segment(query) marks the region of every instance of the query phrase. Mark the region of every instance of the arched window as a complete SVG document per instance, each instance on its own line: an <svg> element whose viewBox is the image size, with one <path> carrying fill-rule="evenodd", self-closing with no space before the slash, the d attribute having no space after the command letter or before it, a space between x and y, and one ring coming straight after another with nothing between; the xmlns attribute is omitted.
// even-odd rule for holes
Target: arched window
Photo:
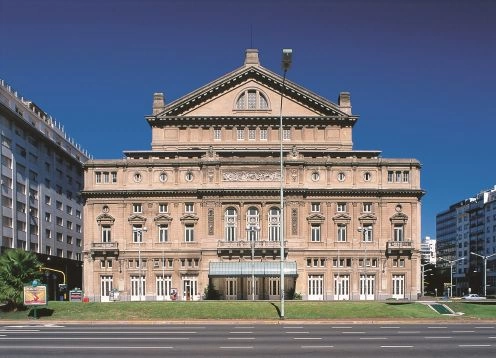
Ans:
<svg viewBox="0 0 496 358"><path fill-rule="evenodd" d="M236 209L232 207L230 207L225 210L225 240L228 241L236 241L236 239L237 213Z"/></svg>
<svg viewBox="0 0 496 358"><path fill-rule="evenodd" d="M246 222L247 228L258 228L260 227L259 218L259 212L257 208L255 207L251 207L247 209L246 218ZM250 230L247 230L248 241L249 240L256 239L258 232Z"/></svg>
<svg viewBox="0 0 496 358"><path fill-rule="evenodd" d="M269 110L269 102L267 96L258 90L256 89L247 89L242 92L238 97L235 104L235 110Z"/></svg>
<svg viewBox="0 0 496 358"><path fill-rule="evenodd" d="M269 237L269 241L280 241L280 209L275 207L273 207L269 210L268 221Z"/></svg>

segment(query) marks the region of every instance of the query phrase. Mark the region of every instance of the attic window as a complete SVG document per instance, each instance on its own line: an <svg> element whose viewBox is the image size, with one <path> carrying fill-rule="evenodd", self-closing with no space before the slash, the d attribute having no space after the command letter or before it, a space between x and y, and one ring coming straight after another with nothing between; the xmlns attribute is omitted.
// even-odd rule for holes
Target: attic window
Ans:
<svg viewBox="0 0 496 358"><path fill-rule="evenodd" d="M266 95L262 93L258 90L253 89L249 89L242 92L238 97L236 101L235 108L237 110L265 110L269 109L269 104Z"/></svg>

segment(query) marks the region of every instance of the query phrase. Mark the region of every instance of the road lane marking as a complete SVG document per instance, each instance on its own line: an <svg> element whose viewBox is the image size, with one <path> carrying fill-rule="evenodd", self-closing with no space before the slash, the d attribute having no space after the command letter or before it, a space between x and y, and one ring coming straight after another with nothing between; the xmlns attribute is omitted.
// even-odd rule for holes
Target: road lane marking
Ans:
<svg viewBox="0 0 496 358"><path fill-rule="evenodd" d="M309 331L293 331L291 332L284 332L287 334L309 334Z"/></svg>
<svg viewBox="0 0 496 358"><path fill-rule="evenodd" d="M189 337L132 337L134 338L126 337L12 337L4 338L0 337L0 340L24 340L29 341L52 340L86 340L84 341L93 340L137 340L135 341L142 340L189 340Z"/></svg>
<svg viewBox="0 0 496 358"><path fill-rule="evenodd" d="M466 344L464 345L457 345L460 347L475 347L473 348L482 347L491 347L491 345L489 344Z"/></svg>
<svg viewBox="0 0 496 358"><path fill-rule="evenodd" d="M363 340L386 340L389 338L385 337L361 337L358 339Z"/></svg>
<svg viewBox="0 0 496 358"><path fill-rule="evenodd" d="M229 337L226 339L231 340L255 340L255 337Z"/></svg>
<svg viewBox="0 0 496 358"><path fill-rule="evenodd" d="M475 331L471 330L461 330L457 331L452 331L452 333L475 333Z"/></svg>
<svg viewBox="0 0 496 358"><path fill-rule="evenodd" d="M386 326L382 327L379 328L383 329L398 329L401 327L397 326Z"/></svg>
<svg viewBox="0 0 496 358"><path fill-rule="evenodd" d="M431 337L427 336L429 337L423 337L426 339L451 339L454 337L446 336L435 336Z"/></svg>
<svg viewBox="0 0 496 358"><path fill-rule="evenodd" d="M354 327L350 326L334 326L330 328L337 329L351 329Z"/></svg>
<svg viewBox="0 0 496 358"><path fill-rule="evenodd" d="M302 349L319 349L334 348L334 346L330 345L307 345L305 346L301 346Z"/></svg>
<svg viewBox="0 0 496 358"><path fill-rule="evenodd" d="M21 333L32 332L40 332L40 330L38 329L0 329L0 332L17 333L17 332Z"/></svg>
<svg viewBox="0 0 496 358"><path fill-rule="evenodd" d="M412 348L415 346L409 345L389 345L385 346L379 346L382 348Z"/></svg>
<svg viewBox="0 0 496 358"><path fill-rule="evenodd" d="M92 346L73 346L75 345L67 346L59 346L61 345L53 346L42 345L38 346L25 346L21 347L17 346L1 346L0 348L5 349L11 349L34 350L53 350L57 349L64 350L78 350L76 351L85 350L117 350L138 349L142 350L151 349L173 349L173 346Z"/></svg>
<svg viewBox="0 0 496 358"><path fill-rule="evenodd" d="M361 331L344 331L340 333L344 334L365 334L365 332Z"/></svg>
<svg viewBox="0 0 496 358"><path fill-rule="evenodd" d="M448 327L442 326L431 326L426 328L430 329L445 329Z"/></svg>
<svg viewBox="0 0 496 358"><path fill-rule="evenodd" d="M251 331L233 331L229 332L229 334L253 334L253 332Z"/></svg>
<svg viewBox="0 0 496 358"><path fill-rule="evenodd" d="M492 326L482 326L480 327L473 327L476 329L494 329L494 326L490 327Z"/></svg>
<svg viewBox="0 0 496 358"><path fill-rule="evenodd" d="M219 349L253 349L253 346L220 346Z"/></svg>
<svg viewBox="0 0 496 358"><path fill-rule="evenodd" d="M322 338L320 337L295 337L292 339L297 340L322 340Z"/></svg>
<svg viewBox="0 0 496 358"><path fill-rule="evenodd" d="M254 329L254 326L239 326L237 327L233 327L236 329Z"/></svg>
<svg viewBox="0 0 496 358"><path fill-rule="evenodd" d="M401 334L417 334L421 332L419 331L399 331L396 333Z"/></svg>

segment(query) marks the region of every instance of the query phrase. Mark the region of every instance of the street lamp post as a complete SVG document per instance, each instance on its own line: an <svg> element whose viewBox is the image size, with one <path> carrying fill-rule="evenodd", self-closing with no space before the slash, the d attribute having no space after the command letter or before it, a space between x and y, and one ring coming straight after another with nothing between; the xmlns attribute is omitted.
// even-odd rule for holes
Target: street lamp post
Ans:
<svg viewBox="0 0 496 358"><path fill-rule="evenodd" d="M137 236L138 246L138 271L139 275L138 280L138 289L139 301L143 300L142 299L142 283L141 268L142 264L141 259L141 243L143 239L143 232L144 232L148 231L146 227L137 227L133 229L135 232Z"/></svg>
<svg viewBox="0 0 496 358"><path fill-rule="evenodd" d="M247 225L246 229L249 234L248 235L248 239L250 240L251 244L251 256L252 264L251 262L252 267L251 284L252 297L252 301L256 300L255 299L255 270L254 255L255 243L257 239L257 235L260 228L258 225L254 225L250 224L251 225Z"/></svg>
<svg viewBox="0 0 496 358"><path fill-rule="evenodd" d="M280 124L279 128L280 144L280 317L283 321L285 317L284 300L285 291L284 278L285 280L284 269L285 257L284 250L284 200L283 191L284 185L283 166L283 119L282 114L284 90L286 74L292 63L292 49L283 49L282 54L282 60L283 78L281 91L280 108Z"/></svg>
<svg viewBox="0 0 496 358"><path fill-rule="evenodd" d="M487 283L487 262L488 258L489 258L496 255L496 252L495 254L487 255L482 255L472 252L469 253L471 254L482 258L484 262L484 282L483 293L484 297L486 297Z"/></svg>
<svg viewBox="0 0 496 358"><path fill-rule="evenodd" d="M425 293L425 273L431 271L433 270L431 269L425 270L425 266L429 264L421 264L421 296L423 297Z"/></svg>
<svg viewBox="0 0 496 358"><path fill-rule="evenodd" d="M465 259L465 257L460 258L455 260L450 260L439 257L439 259L448 262L450 265L450 284L449 297L452 297L453 277L453 267L456 262Z"/></svg>

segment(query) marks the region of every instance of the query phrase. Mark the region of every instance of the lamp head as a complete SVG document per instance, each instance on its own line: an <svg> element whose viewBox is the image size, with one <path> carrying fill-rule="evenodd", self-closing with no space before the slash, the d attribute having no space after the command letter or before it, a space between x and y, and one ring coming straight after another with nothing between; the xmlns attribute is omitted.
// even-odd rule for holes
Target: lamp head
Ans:
<svg viewBox="0 0 496 358"><path fill-rule="evenodd" d="M292 49L283 49L282 58L282 67L284 71L286 71L290 68L292 61Z"/></svg>

